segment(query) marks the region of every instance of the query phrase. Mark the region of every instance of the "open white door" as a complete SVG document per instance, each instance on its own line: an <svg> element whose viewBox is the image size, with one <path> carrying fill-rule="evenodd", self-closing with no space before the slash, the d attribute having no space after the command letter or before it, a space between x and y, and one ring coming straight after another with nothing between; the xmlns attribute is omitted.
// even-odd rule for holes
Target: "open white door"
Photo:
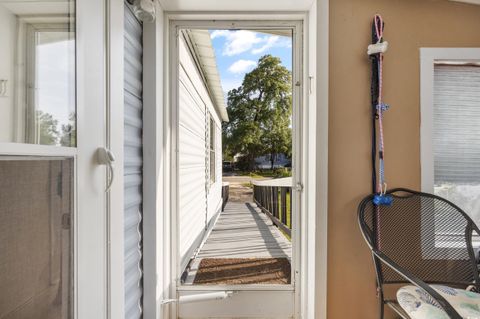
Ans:
<svg viewBox="0 0 480 319"><path fill-rule="evenodd" d="M172 146L171 171L173 175L171 186L172 196L172 255L173 283L175 283L174 299L164 301L165 308L169 303L176 318L300 318L300 238L303 194L302 189L302 129L303 125L302 108L302 21L178 21L170 23L170 62L171 107ZM215 156L205 156L205 145L210 153L212 142L211 118L215 119L215 107L209 104L218 105L209 72L215 65L211 52L206 50L209 34L204 31L232 29L232 25L237 30L250 30L256 32L290 35L292 43L292 110L292 166L293 176L284 187L289 189L291 238L289 252L281 258L268 251L272 240L276 242L271 246L278 246L282 244L275 236L283 236L280 229L273 233L264 230L272 221L254 203L238 206L239 219L233 220L227 217L237 213L218 214L220 227L231 225L244 217L247 224L251 220L257 223L253 232L248 229L239 230L237 238L243 237L246 244L253 236L252 245L265 245L268 257L255 255L254 259L287 259L289 264L288 282L279 284L248 283L232 284L205 284L193 282L188 283L190 277L199 278L194 269L213 267L201 263L208 259L222 258L214 254L223 250L225 258L237 259L237 263L243 268L250 257L249 252L240 257L236 248L242 245L238 240L222 236L210 236L211 225L216 223L217 211L209 218L210 195L218 179L212 178L213 165L207 165ZM232 247L233 240L240 245ZM240 249L249 250L248 246ZM220 99L224 98L221 91Z"/></svg>
<svg viewBox="0 0 480 319"><path fill-rule="evenodd" d="M105 2L97 0L41 1L31 2L6 1L0 3L0 36L2 43L0 50L0 79L4 80L5 88L0 95L0 221L2 228L0 239L0 287L0 317L68 319L107 318L107 263L106 166L100 165L97 159L97 148L105 146L106 136L105 103Z"/></svg>

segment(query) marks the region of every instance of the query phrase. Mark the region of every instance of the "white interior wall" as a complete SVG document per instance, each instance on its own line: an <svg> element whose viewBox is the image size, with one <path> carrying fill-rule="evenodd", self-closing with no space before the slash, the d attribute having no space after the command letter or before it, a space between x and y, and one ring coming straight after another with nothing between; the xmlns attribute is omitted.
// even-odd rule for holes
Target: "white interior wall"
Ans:
<svg viewBox="0 0 480 319"><path fill-rule="evenodd" d="M12 142L13 138L14 97L15 60L16 36L16 16L0 3L0 37L1 41L0 50L0 80L8 80L6 96L0 96L0 142Z"/></svg>

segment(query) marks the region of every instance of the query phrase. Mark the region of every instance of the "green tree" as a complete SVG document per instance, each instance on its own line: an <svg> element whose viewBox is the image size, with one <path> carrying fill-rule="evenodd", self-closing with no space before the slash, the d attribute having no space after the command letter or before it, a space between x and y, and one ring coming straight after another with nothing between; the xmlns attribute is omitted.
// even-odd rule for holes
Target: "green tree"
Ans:
<svg viewBox="0 0 480 319"><path fill-rule="evenodd" d="M272 166L278 154L283 153L288 154L291 148L292 81L291 72L281 65L281 59L269 55L265 55L259 59L257 68L246 74L240 87L228 92L228 110L230 122L223 124L223 133L225 154L232 156L236 154L242 154L249 164L249 169L253 169L255 165L255 158L261 155L270 155Z"/></svg>
<svg viewBox="0 0 480 319"><path fill-rule="evenodd" d="M272 171L274 168L274 164L277 159L278 154L284 154L289 157L291 156L292 138L290 122L290 117L286 117L279 112L275 112L270 118L265 121L265 129L261 137L262 143L266 148L264 153L269 155L271 167Z"/></svg>
<svg viewBox="0 0 480 319"><path fill-rule="evenodd" d="M58 124L58 120L54 119L51 114L42 112L39 109L36 113L37 116L39 144L46 145L57 145L59 137L59 133L57 128Z"/></svg>
<svg viewBox="0 0 480 319"><path fill-rule="evenodd" d="M69 116L69 123L61 125L60 146L72 147L76 146L76 116L75 112L71 112Z"/></svg>

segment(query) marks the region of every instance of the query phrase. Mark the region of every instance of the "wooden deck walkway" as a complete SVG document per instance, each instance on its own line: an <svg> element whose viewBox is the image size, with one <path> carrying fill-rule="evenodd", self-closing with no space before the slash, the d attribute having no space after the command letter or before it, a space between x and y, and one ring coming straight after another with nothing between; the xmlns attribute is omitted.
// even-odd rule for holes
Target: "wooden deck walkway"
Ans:
<svg viewBox="0 0 480 319"><path fill-rule="evenodd" d="M266 215L259 210L254 203L229 202L220 216L210 235L196 258L287 258L291 259L292 246L290 241L281 232Z"/></svg>
<svg viewBox="0 0 480 319"><path fill-rule="evenodd" d="M184 283L188 285L192 284L198 270L201 260L205 258L275 258L286 258L291 261L292 251L292 247L291 243L285 236L273 223L254 203L234 202L228 202L224 211L220 215L211 233L195 258L191 263Z"/></svg>

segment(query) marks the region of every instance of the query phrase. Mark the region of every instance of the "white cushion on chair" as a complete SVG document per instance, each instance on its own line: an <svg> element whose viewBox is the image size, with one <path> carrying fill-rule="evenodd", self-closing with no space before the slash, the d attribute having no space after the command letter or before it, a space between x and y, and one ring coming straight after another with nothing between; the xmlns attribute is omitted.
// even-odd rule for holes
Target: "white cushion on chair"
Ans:
<svg viewBox="0 0 480 319"><path fill-rule="evenodd" d="M399 304L409 315L413 319L449 319L448 315L447 315L436 301L422 289L415 286L407 286L400 288L397 292L397 299ZM464 290L451 288L446 286L432 285L431 287L433 288L448 301L463 318L468 319L480 319L480 294Z"/></svg>

